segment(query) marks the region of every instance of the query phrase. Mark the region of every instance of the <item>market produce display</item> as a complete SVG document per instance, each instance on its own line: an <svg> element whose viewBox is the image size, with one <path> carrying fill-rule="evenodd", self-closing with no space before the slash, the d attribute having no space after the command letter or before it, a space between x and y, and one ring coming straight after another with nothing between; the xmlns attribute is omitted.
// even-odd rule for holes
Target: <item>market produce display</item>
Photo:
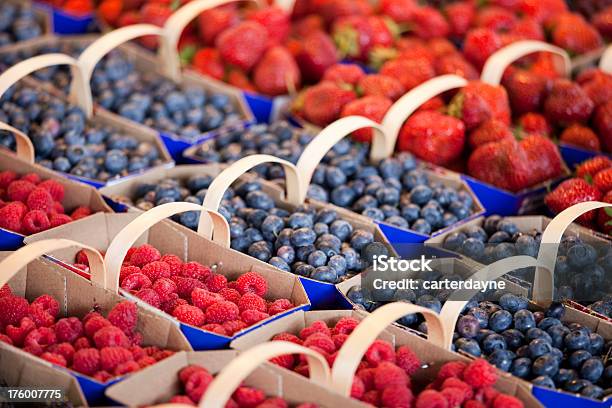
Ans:
<svg viewBox="0 0 612 408"><path fill-rule="evenodd" d="M4 2L0 6L0 46L8 46L23 41L29 40L40 36L45 33L43 18L35 12L29 4L21 4L18 2Z"/></svg>

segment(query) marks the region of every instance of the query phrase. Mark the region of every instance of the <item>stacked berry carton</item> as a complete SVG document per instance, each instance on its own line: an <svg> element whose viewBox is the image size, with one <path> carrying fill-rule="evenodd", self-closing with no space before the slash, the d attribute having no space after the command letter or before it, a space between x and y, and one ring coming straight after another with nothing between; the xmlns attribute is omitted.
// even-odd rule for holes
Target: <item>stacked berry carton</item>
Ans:
<svg viewBox="0 0 612 408"><path fill-rule="evenodd" d="M35 8L45 13L48 17L53 34L54 33L62 35L71 35L87 33L96 28L95 14L93 12L85 13L76 13L64 10L62 8L47 4L43 1L36 1Z"/></svg>

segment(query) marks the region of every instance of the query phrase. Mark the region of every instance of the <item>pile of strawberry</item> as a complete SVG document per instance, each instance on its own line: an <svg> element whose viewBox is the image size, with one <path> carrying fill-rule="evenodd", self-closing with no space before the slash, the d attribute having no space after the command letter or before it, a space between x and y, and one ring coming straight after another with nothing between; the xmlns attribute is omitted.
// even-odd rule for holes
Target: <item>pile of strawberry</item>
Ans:
<svg viewBox="0 0 612 408"><path fill-rule="evenodd" d="M181 322L221 335L230 336L267 318L293 308L295 305L288 299L265 300L268 284L264 277L254 272L245 273L236 280L229 282L225 276L214 272L211 268L194 261L184 262L177 256L172 254L163 255L153 246L146 244L129 250L120 272L120 287L153 306L173 316ZM85 255L81 250L76 257L77 267L88 268L88 262Z"/></svg>
<svg viewBox="0 0 612 408"><path fill-rule="evenodd" d="M0 341L7 343L59 366L66 367L104 383L113 378L137 371L172 355L173 351L159 348L155 346L142 347L142 334L137 331L138 313L135 304L125 301L117 304L108 314L106 318L95 310L90 312L82 318L74 317L59 318L60 306L57 300L46 294L40 296L31 302L24 298L13 294L9 286L5 285L0 290Z"/></svg>
<svg viewBox="0 0 612 408"><path fill-rule="evenodd" d="M36 173L29 173L21 176L10 170L0 172L0 227L11 231L28 235L37 233L92 215L92 210L86 206L80 206L66 214L62 203L65 193L63 184L51 179L43 181Z"/></svg>
<svg viewBox="0 0 612 408"><path fill-rule="evenodd" d="M484 360L480 359L468 364L461 362L452 362L444 364L439 371L436 379L419 392L414 389L411 378L422 366L420 359L408 346L401 346L396 349L389 341L377 339L373 342L366 352L357 370L351 389L351 397L379 407L408 407L413 406L417 408L462 406L470 408L490 407L497 408L508 407L519 408L523 406L522 402L514 397L500 393L493 388L498 378L496 369ZM298 335L286 332L275 335L272 340L288 341L313 349L326 357L331 366L334 362L338 351L358 324L358 320L348 317L342 317L332 328L323 321L316 321L300 331ZM270 360L276 364L308 377L308 365L305 356L284 355Z"/></svg>
<svg viewBox="0 0 612 408"><path fill-rule="evenodd" d="M172 403L192 405L197 405L206 392L207 388L214 379L214 376L204 367L197 365L189 365L180 370L178 375L184 394L175 395L167 402ZM258 388L242 385L234 391L231 398L225 405L226 408L289 408L290 406L284 398L280 397L266 397L266 393ZM294 406L294 408L318 408L319 405L312 403L304 403Z"/></svg>
<svg viewBox="0 0 612 408"><path fill-rule="evenodd" d="M552 212L556 214L576 204L591 201L601 201L612 204L612 160L606 156L597 156L587 160L578 166L574 177L565 181L546 196L545 203ZM612 211L608 207L585 214L579 218L578 222L589 228L598 230L608 235L612 233Z"/></svg>

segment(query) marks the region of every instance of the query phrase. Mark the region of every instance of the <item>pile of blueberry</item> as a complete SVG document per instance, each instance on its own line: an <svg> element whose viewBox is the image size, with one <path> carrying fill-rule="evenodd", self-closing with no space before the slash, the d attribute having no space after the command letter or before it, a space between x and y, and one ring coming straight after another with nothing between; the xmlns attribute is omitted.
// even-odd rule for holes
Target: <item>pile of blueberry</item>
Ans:
<svg viewBox="0 0 612 408"><path fill-rule="evenodd" d="M43 33L43 27L36 15L30 4L25 3L20 5L5 1L0 6L0 46L4 46L31 39L41 36Z"/></svg>
<svg viewBox="0 0 612 408"><path fill-rule="evenodd" d="M609 243L604 241L597 245L588 243L576 235L566 234L559 245L555 270L556 297L560 299L570 299L585 303L596 302L591 305L594 310L608 317L612 317L612 249ZM485 219L482 226L469 226L448 235L443 244L444 248L464 255L481 263L486 264L517 255L537 257L540 250L541 232L535 229L522 233L516 224L510 220L497 216L492 216ZM533 268L514 271L512 274L528 282L533 282ZM552 246L542 250L555 250Z"/></svg>
<svg viewBox="0 0 612 408"><path fill-rule="evenodd" d="M87 120L83 111L78 107L70 104L46 92L27 86L18 84L9 89L0 100L0 121L7 123L22 131L30 137L35 148L37 162L50 169L78 176L102 181L106 181L161 164L160 152L153 143L140 141L115 129L97 124ZM0 135L0 145L12 149L16 146L13 135L4 131Z"/></svg>
<svg viewBox="0 0 612 408"><path fill-rule="evenodd" d="M507 293L500 297L498 302L469 302L457 323L454 343L455 349L476 356L486 357L491 364L518 377L530 381L536 385L549 388L559 388L566 391L597 399L612 393L612 362L609 358L609 354L612 350L612 340L604 338L587 327L578 323L570 323L562 321L565 313L565 306L561 303L554 302L544 311L530 311L528 299Z"/></svg>

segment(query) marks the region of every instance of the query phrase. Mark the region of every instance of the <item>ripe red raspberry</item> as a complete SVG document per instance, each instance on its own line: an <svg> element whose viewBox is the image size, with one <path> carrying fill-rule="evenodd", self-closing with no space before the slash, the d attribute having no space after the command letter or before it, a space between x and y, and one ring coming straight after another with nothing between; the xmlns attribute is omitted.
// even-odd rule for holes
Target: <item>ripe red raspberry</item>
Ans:
<svg viewBox="0 0 612 408"><path fill-rule="evenodd" d="M364 385L366 391L370 390L375 389L374 377L375 375L375 368L361 368L357 370L356 376L358 376L362 381Z"/></svg>
<svg viewBox="0 0 612 408"><path fill-rule="evenodd" d="M198 262L193 261L189 262L183 264L181 270L181 276L185 277L198 279L202 281L206 281L212 274L212 270L207 266L203 265Z"/></svg>
<svg viewBox="0 0 612 408"><path fill-rule="evenodd" d="M166 254L162 256L161 261L167 263L170 267L171 273L174 277L174 275L178 275L181 273L183 261L177 256L172 254Z"/></svg>
<svg viewBox="0 0 612 408"><path fill-rule="evenodd" d="M496 369L485 360L483 359L477 359L466 367L463 373L463 378L465 382L475 388L480 388L492 386L497 382L497 376Z"/></svg>
<svg viewBox="0 0 612 408"><path fill-rule="evenodd" d="M46 311L54 317L58 316L60 307L58 302L51 296L46 294L38 297L30 304L33 305L39 305Z"/></svg>
<svg viewBox="0 0 612 408"><path fill-rule="evenodd" d="M159 261L161 258L161 254L157 249L147 243L135 249L129 260L132 264L136 266L141 267L152 262Z"/></svg>
<svg viewBox="0 0 612 408"><path fill-rule="evenodd" d="M174 293L174 294L169 295L169 299L161 304L160 309L167 313L172 315L173 312L175 308L181 305L186 305L190 303L186 301L187 300L178 297L178 294Z"/></svg>
<svg viewBox="0 0 612 408"><path fill-rule="evenodd" d="M88 207L84 206L79 206L81 207L76 208L70 215L73 220L76 221L76 220L84 218L92 214L92 210Z"/></svg>
<svg viewBox="0 0 612 408"><path fill-rule="evenodd" d="M46 189L52 196L53 200L61 202L64 198L65 192L64 186L56 180L50 179L39 184L38 187Z"/></svg>
<svg viewBox="0 0 612 408"><path fill-rule="evenodd" d="M98 349L102 349L104 347L126 347L126 348L130 346L130 341L122 330L117 327L113 326L106 326L97 331L94 335L93 338L95 344Z"/></svg>
<svg viewBox="0 0 612 408"><path fill-rule="evenodd" d="M135 361L137 362L137 363L141 369L152 365L156 363L157 362L154 358L147 356Z"/></svg>
<svg viewBox="0 0 612 408"><path fill-rule="evenodd" d="M523 408L524 406L521 400L517 399L516 397L504 394L500 394L494 399L492 407L495 408Z"/></svg>
<svg viewBox="0 0 612 408"><path fill-rule="evenodd" d="M17 296L7 296L0 298L0 326L11 324L14 325L19 323L23 317L27 316L29 312L29 303L25 298Z"/></svg>
<svg viewBox="0 0 612 408"><path fill-rule="evenodd" d="M248 272L241 276L236 280L237 284L237 290L243 295L250 292L254 293L262 297L264 297L267 291L267 283L265 279L260 275L254 272Z"/></svg>
<svg viewBox="0 0 612 408"><path fill-rule="evenodd" d="M393 363L384 361L375 368L374 377L374 385L378 390L382 390L388 386L405 386L410 387L410 379L404 370Z"/></svg>
<svg viewBox="0 0 612 408"><path fill-rule="evenodd" d="M70 217L64 214L58 214L54 213L50 215L49 220L50 224L50 228L54 228L63 225L70 223L72 220Z"/></svg>
<svg viewBox="0 0 612 408"><path fill-rule="evenodd" d="M355 399L361 399L365 393L365 387L361 379L357 376L356 375L353 379L352 385L351 387L350 396Z"/></svg>
<svg viewBox="0 0 612 408"><path fill-rule="evenodd" d="M24 180L13 181L8 187L7 190L7 195L10 201L20 201L25 203L30 193L36 189L36 185L28 181Z"/></svg>
<svg viewBox="0 0 612 408"><path fill-rule="evenodd" d="M222 325L216 324L206 324L202 326L201 325L201 329L207 331L224 336L227 336L228 334L224 327Z"/></svg>
<svg viewBox="0 0 612 408"><path fill-rule="evenodd" d="M472 400L465 401L464 408L486 408L486 405L481 402L477 400Z"/></svg>
<svg viewBox="0 0 612 408"><path fill-rule="evenodd" d="M23 343L25 347L29 347L36 348L40 347L43 348L50 345L57 343L57 338L53 329L46 327L40 327L40 328L30 331L26 336Z"/></svg>
<svg viewBox="0 0 612 408"><path fill-rule="evenodd" d="M54 202L53 198L50 193L45 189L40 187L36 187L27 197L26 204L30 210L39 210L44 212L48 214L53 210L54 206Z"/></svg>
<svg viewBox="0 0 612 408"><path fill-rule="evenodd" d="M120 287L128 291L136 291L152 287L152 282L147 276L142 273L136 273L129 275L122 281Z"/></svg>
<svg viewBox="0 0 612 408"><path fill-rule="evenodd" d="M29 312L30 316L38 328L39 327L51 327L55 322L55 318L51 314L44 310L40 304L36 305L32 304L34 305L30 305L30 310Z"/></svg>
<svg viewBox="0 0 612 408"><path fill-rule="evenodd" d="M450 407L456 407L461 406L463 402L468 398L466 392L463 388L453 387L446 387L439 392L446 398L447 402Z"/></svg>
<svg viewBox="0 0 612 408"><path fill-rule="evenodd" d="M60 202L56 201L55 200L51 214L65 215L70 218L72 220L67 214L65 214L65 210L63 206Z"/></svg>
<svg viewBox="0 0 612 408"><path fill-rule="evenodd" d="M141 269L139 267L133 266L132 265L126 266L125 265L121 267L120 272L119 282L123 282L126 277L136 273L141 273Z"/></svg>
<svg viewBox="0 0 612 408"><path fill-rule="evenodd" d="M285 400L283 398L279 397L272 397L274 398L269 398L265 400L262 404L258 405L257 408L289 408L289 406Z"/></svg>
<svg viewBox="0 0 612 408"><path fill-rule="evenodd" d="M27 210L26 206L20 202L12 202L5 205L0 209L0 227L16 232L20 232L22 228L22 220Z"/></svg>
<svg viewBox="0 0 612 408"><path fill-rule="evenodd" d="M336 351L336 346L332 339L327 334L320 332L310 334L303 344L306 347L310 348L313 346L317 347L325 351L326 353L331 354Z"/></svg>
<svg viewBox="0 0 612 408"><path fill-rule="evenodd" d="M291 354L287 354L289 355L283 355L275 357L269 360L271 363L287 369L291 369L293 368L295 363L295 359L293 355Z"/></svg>
<svg viewBox="0 0 612 408"><path fill-rule="evenodd" d="M374 367L384 361L395 362L396 358L395 351L390 343L386 341L377 339L370 346L366 352L364 357L366 361Z"/></svg>
<svg viewBox="0 0 612 408"><path fill-rule="evenodd" d="M109 372L113 372L117 366L121 364L129 361L133 361L133 356L131 352L127 349L122 347L105 347L100 350L100 364L102 369Z"/></svg>
<svg viewBox="0 0 612 408"><path fill-rule="evenodd" d="M201 366L193 364L185 367L180 370L178 376L180 381L183 385L188 381L192 374L196 373L197 372L203 372L201 371L207 372L207 370Z"/></svg>
<svg viewBox="0 0 612 408"><path fill-rule="evenodd" d="M380 396L380 401L382 406L390 408L404 408L411 407L411 404L414 398L411 390L404 386L391 386L384 389ZM433 406L429 408L434 408Z"/></svg>
<svg viewBox="0 0 612 408"><path fill-rule="evenodd" d="M471 399L473 396L473 391L472 387L463 381L456 377L449 377L441 384L441 389L450 388L457 388L462 389L465 394L465 399Z"/></svg>
<svg viewBox="0 0 612 408"><path fill-rule="evenodd" d="M446 408L449 406L447 401L443 394L437 391L433 390L426 390L419 394L415 404L415 408Z"/></svg>
<svg viewBox="0 0 612 408"><path fill-rule="evenodd" d="M85 349L91 347L91 343L87 337L79 337L73 344L75 350Z"/></svg>
<svg viewBox="0 0 612 408"><path fill-rule="evenodd" d="M351 334L360 322L358 320L351 317L342 317L335 325L332 331L333 334Z"/></svg>
<svg viewBox="0 0 612 408"><path fill-rule="evenodd" d="M133 372L140 370L140 366L134 361L129 361L120 364L116 367L113 373L116 376L120 376Z"/></svg>
<svg viewBox="0 0 612 408"><path fill-rule="evenodd" d="M235 289L234 289L227 287L221 290L220 290L218 294L222 296L225 300L230 301L233 303L238 304L239 301L241 297L240 293Z"/></svg>
<svg viewBox="0 0 612 408"><path fill-rule="evenodd" d="M0 288L0 298L13 295L12 291L9 285L7 284L6 284L1 287Z"/></svg>
<svg viewBox="0 0 612 408"><path fill-rule="evenodd" d="M58 342L66 342L71 343L81 336L83 333L83 326L81 322L78 318L74 317L60 319L55 325L55 330Z"/></svg>
<svg viewBox="0 0 612 408"><path fill-rule="evenodd" d="M203 311L199 308L194 306L188 305L180 305L173 310L172 315L180 321L187 324L195 326L201 326L205 320L205 316Z"/></svg>
<svg viewBox="0 0 612 408"><path fill-rule="evenodd" d="M345 342L348 337L348 335L344 334L334 334L336 335L332 335L332 339L337 349L341 348L342 346Z"/></svg>
<svg viewBox="0 0 612 408"><path fill-rule="evenodd" d="M18 175L14 172L9 170L5 170L0 172L0 188L5 189L13 182L18 179Z"/></svg>
<svg viewBox="0 0 612 408"><path fill-rule="evenodd" d="M132 354L134 360L138 360L144 357L150 357L142 347L133 345L128 348Z"/></svg>
<svg viewBox="0 0 612 408"><path fill-rule="evenodd" d="M170 295L176 293L177 287L175 282L168 278L160 278L153 283L152 289L156 291L159 296L161 302L164 302L170 299Z"/></svg>
<svg viewBox="0 0 612 408"><path fill-rule="evenodd" d="M257 310L245 310L240 314L241 319L249 326L253 325L257 323L270 317L270 314Z"/></svg>
<svg viewBox="0 0 612 408"><path fill-rule="evenodd" d="M13 345L13 343L10 337L4 334L1 334L0 332L0 342L3 342L10 345Z"/></svg>
<svg viewBox="0 0 612 408"><path fill-rule="evenodd" d="M256 389L251 387L241 386L233 393L232 397L236 402L239 406L250 407L255 407L265 401L265 395L262 390Z"/></svg>
<svg viewBox="0 0 612 408"><path fill-rule="evenodd" d="M474 398L481 401L485 402L489 406L491 406L496 397L501 393L491 386L489 386L478 389L474 390L475 394Z"/></svg>
<svg viewBox="0 0 612 408"><path fill-rule="evenodd" d="M239 332L248 327L246 323L244 321L240 320L231 320L224 322L222 325L225 330L227 334L227 335L232 336L236 333Z"/></svg>
<svg viewBox="0 0 612 408"><path fill-rule="evenodd" d="M275 300L269 304L268 309L268 313L271 315L275 315L291 309L296 306L289 300L287 299L277 299Z"/></svg>
<svg viewBox="0 0 612 408"><path fill-rule="evenodd" d="M448 378L452 377L463 378L463 373L468 364L458 361L453 361L444 364L438 372L437 377L438 380L443 381Z"/></svg>
<svg viewBox="0 0 612 408"><path fill-rule="evenodd" d="M190 278L186 278L177 276L172 278L177 285L177 292L180 297L186 299L190 299L193 291L197 288L201 288L206 289L206 285L202 282L196 279Z"/></svg>
<svg viewBox="0 0 612 408"><path fill-rule="evenodd" d="M114 306L108 314L108 321L123 331L127 335L131 335L136 328L138 317L138 311L136 306L134 303L127 301L123 301Z"/></svg>
<svg viewBox="0 0 612 408"><path fill-rule="evenodd" d="M44 211L38 210L32 210L27 213L23 218L22 223L22 227L25 233L32 234L47 230L51 227L51 225L47 215Z"/></svg>
<svg viewBox="0 0 612 408"><path fill-rule="evenodd" d="M45 352L40 355L40 358L47 361L57 365L65 367L67 366L67 362L65 358L62 355L49 352Z"/></svg>
<svg viewBox="0 0 612 408"><path fill-rule="evenodd" d="M195 406L196 404L191 399L191 398L185 395L174 395L169 401L169 403L174 404L184 404L190 406Z"/></svg>
<svg viewBox="0 0 612 408"><path fill-rule="evenodd" d="M54 344L48 347L47 350L48 352L56 354L63 356L66 361L69 365L72 364L73 358L75 351L74 347L68 342L62 342L64 343Z"/></svg>
<svg viewBox="0 0 612 408"><path fill-rule="evenodd" d="M137 331L130 336L128 336L131 346L140 346L142 343L144 339L143 335Z"/></svg>
<svg viewBox="0 0 612 408"><path fill-rule="evenodd" d="M330 337L331 337L331 331L325 322L318 320L319 321L314 321L311 325L301 330L299 336L302 340L306 340L309 336L315 333L322 333Z"/></svg>
<svg viewBox="0 0 612 408"><path fill-rule="evenodd" d="M160 295L154 290L149 288L147 289L143 289L134 294L140 299L146 303L158 309L161 305Z"/></svg>
<svg viewBox="0 0 612 408"><path fill-rule="evenodd" d="M189 375L188 379L185 382L185 391L186 393L192 401L196 402L200 401L206 390L210 384L213 380L213 376L206 370L198 370Z"/></svg>
<svg viewBox="0 0 612 408"><path fill-rule="evenodd" d="M192 291L191 295L192 305L196 306L205 311L211 305L224 300L224 299L220 294L211 292L205 289L200 288L196 288Z"/></svg>
<svg viewBox="0 0 612 408"><path fill-rule="evenodd" d="M36 185L37 185L41 182L41 178L38 174L34 173L28 173L22 176L21 176L20 180L28 181Z"/></svg>
<svg viewBox="0 0 612 408"><path fill-rule="evenodd" d="M217 293L221 290L227 287L227 283L228 283L227 279L224 275L218 274L212 274L206 281L206 287L211 291Z"/></svg>
<svg viewBox="0 0 612 408"><path fill-rule="evenodd" d="M94 379L101 383L105 383L110 380L113 376L109 373L106 371L97 371L93 376Z"/></svg>
<svg viewBox="0 0 612 408"><path fill-rule="evenodd" d="M25 317L21 319L19 326L9 325L5 326L5 333L11 338L11 343L17 346L22 346L25 338L27 334L36 328L36 324L30 317Z"/></svg>
<svg viewBox="0 0 612 408"><path fill-rule="evenodd" d="M239 310L242 312L248 310L256 310L262 312L266 312L267 308L267 304L265 300L259 296L253 293L245 293L242 297L238 303Z"/></svg>
<svg viewBox="0 0 612 408"><path fill-rule="evenodd" d="M164 262L158 261L154 261L143 266L141 270L143 274L147 276L152 282L158 279L163 278L170 278L171 274L170 266Z"/></svg>
<svg viewBox="0 0 612 408"><path fill-rule="evenodd" d="M233 320L237 320L239 317L239 310L238 306L231 302L227 301L221 301L209 306L206 310L206 323L223 323L227 321Z"/></svg>
<svg viewBox="0 0 612 408"><path fill-rule="evenodd" d="M421 366L421 362L417 355L407 346L400 346L396 351L396 364L406 372L410 376L414 374Z"/></svg>
<svg viewBox="0 0 612 408"><path fill-rule="evenodd" d="M303 344L303 342L300 338L293 334L285 332L286 333L280 333L276 335L272 338L272 341L286 341L301 345Z"/></svg>

